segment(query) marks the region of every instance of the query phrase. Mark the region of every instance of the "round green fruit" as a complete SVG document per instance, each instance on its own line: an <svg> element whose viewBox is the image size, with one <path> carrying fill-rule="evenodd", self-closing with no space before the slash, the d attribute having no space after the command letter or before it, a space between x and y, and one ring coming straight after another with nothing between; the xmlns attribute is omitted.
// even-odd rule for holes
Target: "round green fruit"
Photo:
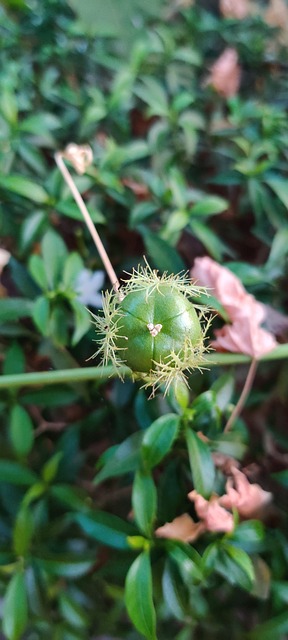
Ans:
<svg viewBox="0 0 288 640"><path fill-rule="evenodd" d="M117 291L106 291L103 297L103 313L94 317L96 327L101 337L97 339L99 347L93 357L100 355L103 366L112 362L120 377L127 372L122 367L126 364L137 378L143 378L145 387L152 387L152 396L157 388L164 387L165 394L173 383L174 389L182 383L188 384L186 372L190 372L204 363L204 353L206 349L204 341L210 321L207 315L208 307L201 305L193 305L188 298L207 294L206 290L193 284L188 274L170 274L165 273L160 276L146 262L145 267L140 266L130 274L130 279Z"/></svg>
<svg viewBox="0 0 288 640"><path fill-rule="evenodd" d="M155 364L167 362L173 352L180 360L183 353L185 343L189 342L191 348L199 348L199 344L203 341L201 325L193 304L181 293L171 289L169 285L159 284L157 288L147 294L146 290L132 291L119 304L118 308L120 317L118 323L118 337L114 340L122 360L135 372L148 373L155 368Z"/></svg>

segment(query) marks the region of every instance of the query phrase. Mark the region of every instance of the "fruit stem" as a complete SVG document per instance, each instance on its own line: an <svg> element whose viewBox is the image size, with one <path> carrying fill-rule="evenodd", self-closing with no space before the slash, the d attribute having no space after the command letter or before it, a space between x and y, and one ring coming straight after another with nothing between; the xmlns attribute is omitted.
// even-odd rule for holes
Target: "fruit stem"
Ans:
<svg viewBox="0 0 288 640"><path fill-rule="evenodd" d="M113 268L110 260L99 235L95 227L91 217L74 181L64 162L64 158L70 161L78 173L84 173L84 171L79 169L77 163L77 157L76 158L69 154L69 146L72 146L72 145L70 145L63 151L56 152L55 156L55 160L60 171L73 196L75 201L78 206L97 249L112 285L113 288L116 293L120 290L120 283ZM73 150L79 151L79 154L83 153L83 148L73 144L73 145ZM92 158L92 150L91 153L91 160Z"/></svg>
<svg viewBox="0 0 288 640"><path fill-rule="evenodd" d="M224 433L227 433L231 428L236 419L240 414L243 408L247 398L251 390L254 380L257 368L258 362L254 357L251 362L245 383L237 403L234 408L230 416L224 429Z"/></svg>

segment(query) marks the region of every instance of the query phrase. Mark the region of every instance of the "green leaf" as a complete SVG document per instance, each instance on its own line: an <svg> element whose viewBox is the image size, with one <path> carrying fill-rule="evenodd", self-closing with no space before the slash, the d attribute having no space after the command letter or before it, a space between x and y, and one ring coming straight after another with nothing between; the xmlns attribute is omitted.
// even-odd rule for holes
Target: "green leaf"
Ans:
<svg viewBox="0 0 288 640"><path fill-rule="evenodd" d="M146 229L141 227L139 229L142 235L146 249L153 262L162 272L166 271L169 273L177 273L185 269L185 265L177 251L164 240L155 234Z"/></svg>
<svg viewBox="0 0 288 640"><path fill-rule="evenodd" d="M214 451L218 451L224 454L235 458L241 460L243 457L247 449L247 445L243 440L243 436L236 431L232 431L227 433L222 433L217 437L211 441L211 447Z"/></svg>
<svg viewBox="0 0 288 640"><path fill-rule="evenodd" d="M89 620L87 615L83 609L71 596L66 593L60 593L59 605L61 613L65 620L72 626L77 629L82 629L89 625Z"/></svg>
<svg viewBox="0 0 288 640"><path fill-rule="evenodd" d="M71 340L72 346L75 346L89 330L91 327L91 317L89 313L85 307L81 303L76 300L71 300L70 303L72 308L74 312L75 324L75 328Z"/></svg>
<svg viewBox="0 0 288 640"><path fill-rule="evenodd" d="M68 553L59 555L55 554L39 558L35 557L35 561L40 569L52 575L74 579L85 576L95 564L95 551L91 554L77 554Z"/></svg>
<svg viewBox="0 0 288 640"><path fill-rule="evenodd" d="M287 611L284 612L257 626L248 636L249 640L284 640L288 631L288 620Z"/></svg>
<svg viewBox="0 0 288 640"><path fill-rule="evenodd" d="M63 200L56 203L55 208L58 212L67 217L77 220L83 221L83 217L81 212L75 202ZM97 209L88 206L87 208L90 215L92 219L95 224L105 224L105 218L101 212Z"/></svg>
<svg viewBox="0 0 288 640"><path fill-rule="evenodd" d="M169 112L168 97L166 92L158 80L157 80L151 76L142 79L143 84L139 85L134 89L134 93L140 98L147 104L149 105L149 115L156 115L161 117L167 117Z"/></svg>
<svg viewBox="0 0 288 640"><path fill-rule="evenodd" d="M13 342L7 350L3 366L3 375L19 374L24 372L25 368L25 358L23 350L17 342Z"/></svg>
<svg viewBox="0 0 288 640"><path fill-rule="evenodd" d="M112 451L107 460L104 459L104 466L95 477L94 482L97 485L106 479L123 475L134 471L138 468L140 460L141 445L143 437L143 433L137 432L130 436L120 445L112 448ZM105 453L105 458L109 451L108 449Z"/></svg>
<svg viewBox="0 0 288 640"><path fill-rule="evenodd" d="M213 230L206 225L195 219L189 221L189 225L194 235L201 241L204 246L213 257L216 261L221 262L224 254L232 256L234 255L234 253L229 246L225 244Z"/></svg>
<svg viewBox="0 0 288 640"><path fill-rule="evenodd" d="M34 322L36 326L39 330L42 335L47 336L49 333L49 321L50 307L49 300L44 296L39 296L35 301L33 308L32 317Z"/></svg>
<svg viewBox="0 0 288 640"><path fill-rule="evenodd" d="M233 395L234 389L234 376L228 373L219 377L212 385L211 390L216 394L215 397L216 403L220 410L224 411L229 403L230 403Z"/></svg>
<svg viewBox="0 0 288 640"><path fill-rule="evenodd" d="M27 456L30 452L33 446L34 440L34 428L30 416L24 408L20 405L16 405L11 409L10 420L10 436L13 448L17 455L22 456Z"/></svg>
<svg viewBox="0 0 288 640"><path fill-rule="evenodd" d="M284 471L277 472L272 474L273 479L277 482L284 486L284 487L288 488L288 470L282 470Z"/></svg>
<svg viewBox="0 0 288 640"><path fill-rule="evenodd" d="M131 210L130 215L130 226L132 229L154 214L158 210L158 206L152 202L148 201L144 201L136 204Z"/></svg>
<svg viewBox="0 0 288 640"><path fill-rule="evenodd" d="M22 506L19 511L17 515L14 527L13 534L13 545L16 556L25 556L29 549L30 543L33 533L34 523L31 511L26 506Z"/></svg>
<svg viewBox="0 0 288 640"><path fill-rule="evenodd" d="M162 581L163 594L165 602L170 610L176 618L183 621L189 616L189 593L187 587L183 582L178 568L175 562L168 558L165 564Z"/></svg>
<svg viewBox="0 0 288 640"><path fill-rule="evenodd" d="M3 610L3 631L8 640L19 640L25 630L28 620L28 607L25 581L23 572L21 571L13 576L8 586L4 601Z"/></svg>
<svg viewBox="0 0 288 640"><path fill-rule="evenodd" d="M37 480L37 476L32 471L18 463L10 461L4 460L0 460L0 482L5 482L9 484L22 485L30 485L34 484Z"/></svg>
<svg viewBox="0 0 288 640"><path fill-rule="evenodd" d="M195 430L201 431L206 435L218 434L221 424L220 418L222 417L218 406L216 403L216 394L214 390L211 389L198 395L191 405L191 408L193 412L193 425Z"/></svg>
<svg viewBox="0 0 288 640"><path fill-rule="evenodd" d="M214 488L215 476L215 469L210 450L207 444L200 439L193 431L186 429L186 439L193 482L196 491L206 498L210 496Z"/></svg>
<svg viewBox="0 0 288 640"><path fill-rule="evenodd" d="M68 255L65 263L64 268L62 279L62 283L65 288L69 288L69 287L73 288L76 280L79 274L84 267L83 260L77 252L73 252Z"/></svg>
<svg viewBox="0 0 288 640"><path fill-rule="evenodd" d="M4 85L1 90L0 105L0 110L4 117L10 125L14 126L17 124L18 116L18 110L16 96L13 90L10 89L10 87Z"/></svg>
<svg viewBox="0 0 288 640"><path fill-rule="evenodd" d="M29 271L31 275L40 288L45 291L48 289L48 282L46 274L45 267L43 260L39 255L33 254L29 261Z"/></svg>
<svg viewBox="0 0 288 640"><path fill-rule="evenodd" d="M2 175L0 178L0 187L21 196L25 197L34 202L41 204L48 202L48 196L46 192L43 187L33 182L29 179L23 177L19 175L12 175L6 176Z"/></svg>
<svg viewBox="0 0 288 640"><path fill-rule="evenodd" d="M148 473L147 473L140 470L136 473L133 485L132 498L133 511L136 523L142 532L148 537L152 535L154 520L155 522L157 507L157 494L155 485L152 476Z"/></svg>
<svg viewBox="0 0 288 640"><path fill-rule="evenodd" d="M32 301L21 298L9 298L5 299L0 299L0 323L8 322L12 322L17 320L23 317L27 317L31 316L33 305Z"/></svg>
<svg viewBox="0 0 288 640"><path fill-rule="evenodd" d="M180 426L180 418L177 414L166 414L155 420L145 432L142 444L142 451L141 451L144 463L146 468L151 469L159 463L169 452L178 434Z"/></svg>
<svg viewBox="0 0 288 640"><path fill-rule="evenodd" d="M167 547L169 556L176 563L180 573L184 582L188 587L193 582L198 582L202 580L201 563L201 558L193 547L180 541L168 541Z"/></svg>
<svg viewBox="0 0 288 640"><path fill-rule="evenodd" d="M87 502L87 494L83 490L83 493L77 488L67 484L58 484L51 486L50 491L51 495L61 502L65 504L70 510L83 511L87 511L88 507Z"/></svg>
<svg viewBox="0 0 288 640"><path fill-rule="evenodd" d="M73 520L82 528L86 535L95 539L102 544L118 549L126 550L130 548L126 537L135 535L137 531L134 526L115 515L99 511L91 512L89 515L80 513L73 515Z"/></svg>
<svg viewBox="0 0 288 640"><path fill-rule="evenodd" d="M107 0L104 4L102 0L84 0L80 3L76 0L69 0L69 4L77 14L86 32L103 36L107 36L120 37L125 44L131 37L139 36L139 27L137 30L133 25L132 19L135 18L145 11L145 13L157 15L161 6L162 0L146 0L145 5L139 0L121 0L121 6L118 0Z"/></svg>
<svg viewBox="0 0 288 640"><path fill-rule="evenodd" d="M225 542L220 551L218 561L214 569L223 576L230 584L239 586L246 590L250 591L253 585L255 578L255 574L252 562L246 552Z"/></svg>
<svg viewBox="0 0 288 640"><path fill-rule="evenodd" d="M254 553L262 551L265 546L265 533L263 524L258 520L249 520L249 521L240 523L235 529L230 539L234 546L240 547L249 554Z"/></svg>
<svg viewBox="0 0 288 640"><path fill-rule="evenodd" d="M281 266L283 270L288 251L288 228L282 228L278 230L273 239L269 256L265 266L265 271L272 272L273 277L276 271L276 276L281 274Z"/></svg>
<svg viewBox="0 0 288 640"><path fill-rule="evenodd" d="M55 453L45 464L42 470L42 477L45 483L50 484L54 480L57 475L59 467L59 465L63 456L63 451L58 451L60 452Z"/></svg>
<svg viewBox="0 0 288 640"><path fill-rule="evenodd" d="M50 385L34 391L24 393L21 397L23 404L34 404L37 406L49 406L49 408L56 407L60 405L66 406L73 403L80 396L71 389L66 386L59 384L60 385L54 384L56 385Z"/></svg>
<svg viewBox="0 0 288 640"><path fill-rule="evenodd" d="M64 305L56 303L58 304L52 309L49 320L49 335L52 338L53 342L56 346L61 348L66 346L69 339L67 322L68 320L68 314L66 308L64 308Z"/></svg>
<svg viewBox="0 0 288 640"><path fill-rule="evenodd" d="M51 289L53 289L60 284L65 262L67 258L67 250L65 244L60 236L52 230L48 230L44 236L41 245L47 280Z"/></svg>
<svg viewBox="0 0 288 640"><path fill-rule="evenodd" d="M24 298L29 298L29 302L31 306L30 299L35 297L39 295L39 288L30 275L24 265L19 262L12 257L11 256L9 263L9 269L11 273L12 278L17 288L21 293ZM19 312L18 317L24 316L26 314L20 312L20 306L19 304L20 298L14 300L18 302L18 308ZM21 297L21 307L28 303L28 300L24 300Z"/></svg>
<svg viewBox="0 0 288 640"><path fill-rule="evenodd" d="M288 188L287 179L284 179L280 177L274 177L276 178L272 178L266 179L266 182L271 189L272 189L284 206L288 209Z"/></svg>
<svg viewBox="0 0 288 640"><path fill-rule="evenodd" d="M152 576L149 553L144 550L136 559L131 566L127 575L125 586L125 602L129 616L138 631L148 640L157 640L156 631L156 618L152 595Z"/></svg>
<svg viewBox="0 0 288 640"><path fill-rule="evenodd" d="M192 216L198 216L203 217L218 214L226 211L229 205L228 201L218 196L207 196L192 206L188 213Z"/></svg>

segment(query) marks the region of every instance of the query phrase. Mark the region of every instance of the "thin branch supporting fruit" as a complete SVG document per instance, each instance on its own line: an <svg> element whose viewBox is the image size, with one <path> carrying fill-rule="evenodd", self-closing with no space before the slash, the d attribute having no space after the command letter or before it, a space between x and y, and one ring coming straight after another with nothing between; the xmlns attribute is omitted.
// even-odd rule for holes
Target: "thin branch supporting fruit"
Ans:
<svg viewBox="0 0 288 640"><path fill-rule="evenodd" d="M113 268L110 260L85 204L81 195L73 179L64 162L64 159L68 160L73 166L77 173L81 175L91 163L93 158L92 149L87 145L81 147L72 143L63 151L56 152L55 156L55 160L60 171L73 196L75 201L79 208L100 256L114 290L117 294L120 288L120 283Z"/></svg>
<svg viewBox="0 0 288 640"><path fill-rule="evenodd" d="M224 433L227 433L232 427L236 419L240 414L244 406L252 387L255 377L258 363L257 359L253 358L251 362L246 380L242 391L237 403L234 408L230 417L224 429Z"/></svg>

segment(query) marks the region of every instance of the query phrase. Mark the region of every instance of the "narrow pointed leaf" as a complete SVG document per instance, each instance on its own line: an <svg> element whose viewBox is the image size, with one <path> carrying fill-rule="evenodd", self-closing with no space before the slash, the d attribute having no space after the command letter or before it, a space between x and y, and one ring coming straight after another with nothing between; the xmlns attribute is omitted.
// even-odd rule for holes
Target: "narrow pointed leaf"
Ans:
<svg viewBox="0 0 288 640"><path fill-rule="evenodd" d="M156 618L152 595L152 576L149 553L144 550L136 559L133 563L127 575L125 589L125 600L128 613L137 630L148 640L157 640L156 631Z"/></svg>

